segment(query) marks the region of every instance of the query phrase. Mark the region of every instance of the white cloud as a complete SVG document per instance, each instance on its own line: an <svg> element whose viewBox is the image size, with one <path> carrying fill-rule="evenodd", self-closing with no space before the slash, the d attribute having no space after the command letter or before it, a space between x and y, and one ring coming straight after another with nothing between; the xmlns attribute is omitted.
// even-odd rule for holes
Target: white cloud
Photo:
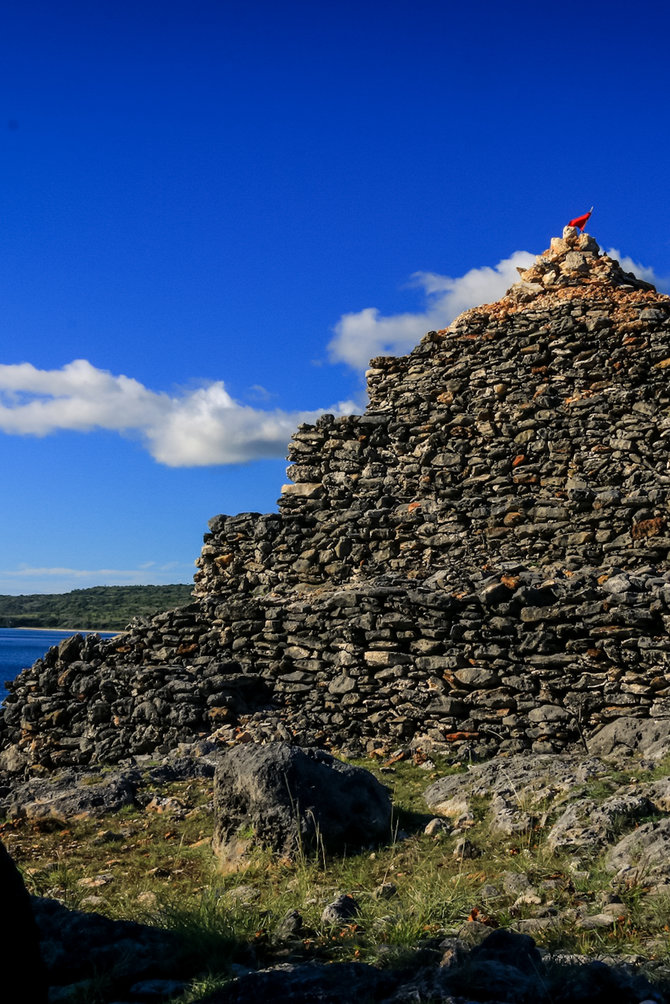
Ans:
<svg viewBox="0 0 670 1004"><path fill-rule="evenodd" d="M36 567L25 565L15 569L0 569L0 594L64 593L70 590L102 585L140 585L151 584L156 585L190 581L193 573L192 563L169 562L165 563L149 562L132 569L103 568L95 569L86 569L66 567Z"/></svg>
<svg viewBox="0 0 670 1004"><path fill-rule="evenodd" d="M233 399L220 381L177 395L153 391L134 379L98 369L86 360L76 360L57 370L41 370L28 363L0 366L0 430L10 434L42 436L61 430L89 431L103 429L140 437L153 457L160 463L174 467L241 463L255 459L284 456L287 442L299 423L314 421L325 410L344 415L355 410L354 402L342 402L328 409L305 411L264 410L241 404Z"/></svg>
<svg viewBox="0 0 670 1004"><path fill-rule="evenodd" d="M410 351L428 330L445 328L461 313L469 308L500 299L509 287L518 280L517 268L528 268L535 260L535 255L525 251L518 251L493 267L486 266L473 269L458 278L427 272L417 272L412 277L412 284L421 288L425 299L424 308L416 313L405 313L383 316L377 308L369 307L357 312L343 314L334 328L335 334L328 347L331 361L345 363L357 369L364 369L370 359L378 355L397 355ZM622 268L652 283L661 291L670 292L670 277L658 276L653 269L624 256L616 249L610 249L606 253L620 262Z"/></svg>
<svg viewBox="0 0 670 1004"><path fill-rule="evenodd" d="M619 261L619 263L624 271L631 272L638 277L656 286L659 291L666 292L670 292L670 277L658 276L652 267L645 266L640 263L635 261L629 256L622 256L621 252L615 248L611 248L606 251L607 255Z"/></svg>
<svg viewBox="0 0 670 1004"><path fill-rule="evenodd" d="M499 299L518 278L517 267L526 268L535 261L535 256L529 252L517 251L510 257L499 262L496 266L476 268L457 278L426 272L416 272L412 278L413 284L421 288L425 297L425 308L419 312L382 316L377 308L369 307L355 313L344 314L335 326L335 336L329 345L330 359L335 362L344 362L357 369L365 368L372 357L382 354L396 355L409 351L428 330L444 328L456 317L466 309Z"/></svg>
<svg viewBox="0 0 670 1004"><path fill-rule="evenodd" d="M249 387L248 396L252 399L259 402L266 402L277 396L260 384L254 384Z"/></svg>
<svg viewBox="0 0 670 1004"><path fill-rule="evenodd" d="M97 579L110 577L131 580L144 576L149 568L162 572L168 568L173 569L178 568L178 563L173 562L168 566L158 566L154 561L141 564L138 569L119 569L105 568L93 570L72 568L59 566L41 567L23 566L17 569L10 569L0 570L0 575L12 578L23 578L35 575L50 577L55 577L66 575L78 578L97 577Z"/></svg>
<svg viewBox="0 0 670 1004"><path fill-rule="evenodd" d="M340 415L360 410L360 403L345 401L326 409L290 411L256 407L233 400L221 380L177 393L154 391L132 378L99 369L83 358L54 370L41 370L29 363L0 366L0 432L16 435L44 436L60 430L80 431L109 430L140 439L157 462L172 467L236 464L258 459L284 456L287 443L300 422L314 422L325 410ZM517 268L527 268L536 258L531 253L519 250L493 267L475 268L456 278L429 272L416 272L411 283L422 291L425 306L420 311L384 316L374 307L343 315L334 327L335 335L328 346L330 359L363 370L372 357L382 354L399 354L409 351L428 330L444 328L465 309L499 299L518 278ZM670 290L670 279L657 276L653 270L612 249L606 253L618 259L624 269L652 282L660 289ZM271 397L265 388L255 385L250 389L257 400Z"/></svg>

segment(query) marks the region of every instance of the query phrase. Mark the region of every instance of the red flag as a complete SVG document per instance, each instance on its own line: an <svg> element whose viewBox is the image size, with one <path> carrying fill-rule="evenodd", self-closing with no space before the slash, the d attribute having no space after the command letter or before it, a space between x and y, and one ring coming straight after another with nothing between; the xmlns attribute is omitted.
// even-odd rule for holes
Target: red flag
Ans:
<svg viewBox="0 0 670 1004"><path fill-rule="evenodd" d="M568 226L577 227L583 232L585 226L593 211L593 206L590 211L583 215L574 219L570 220Z"/></svg>

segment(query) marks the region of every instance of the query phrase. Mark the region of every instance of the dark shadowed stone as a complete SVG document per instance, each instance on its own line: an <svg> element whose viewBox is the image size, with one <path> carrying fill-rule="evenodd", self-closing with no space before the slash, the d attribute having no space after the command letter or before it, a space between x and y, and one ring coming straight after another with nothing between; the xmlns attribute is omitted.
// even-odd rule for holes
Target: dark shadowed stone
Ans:
<svg viewBox="0 0 670 1004"><path fill-rule="evenodd" d="M258 1004L259 1000L266 1004L349 1004L359 1001L380 1001L393 986L395 981L392 975L364 963L336 963L326 966L307 964L296 965L284 964L269 969L247 974L200 1000L195 1004Z"/></svg>
<svg viewBox="0 0 670 1004"><path fill-rule="evenodd" d="M504 1002L530 1001L538 998L545 974L544 963L533 939L527 935L504 930L494 930L472 948L466 956L461 958L459 965L445 969L439 976L444 989L461 994L468 1000Z"/></svg>
<svg viewBox="0 0 670 1004"><path fill-rule="evenodd" d="M360 913L360 908L358 903L351 895L343 894L331 903L326 906L322 914L321 918L322 924L331 925L345 924Z"/></svg>
<svg viewBox="0 0 670 1004"><path fill-rule="evenodd" d="M500 929L495 930L482 942L471 950L470 957L474 960L496 960L511 964L524 973L533 974L541 973L543 968L542 958L533 940L530 936Z"/></svg>
<svg viewBox="0 0 670 1004"><path fill-rule="evenodd" d="M186 982L175 980L155 980L149 980L141 981L130 987L130 993L133 998L137 998L145 1002L156 1002L159 1004L179 994L183 994L187 987Z"/></svg>
<svg viewBox="0 0 670 1004"><path fill-rule="evenodd" d="M33 905L44 961L47 969L49 985L66 985L104 974L113 982L118 979L125 983L148 979L167 979L179 974L182 956L179 937L170 932L134 922L112 920L99 914L68 909L58 901L44 898L33 898ZM24 994L6 1000L29 1002L30 998Z"/></svg>
<svg viewBox="0 0 670 1004"><path fill-rule="evenodd" d="M552 997L554 1004L632 1004L632 1002L663 1000L644 977L631 974L620 967L611 967L600 961L593 961L566 972L563 980Z"/></svg>
<svg viewBox="0 0 670 1004"><path fill-rule="evenodd" d="M1 991L0 996L8 1002L28 1001L41 1004L47 1000L45 971L40 954L37 929L33 915L30 899L20 874L4 845L0 842L0 900L2 907L0 926L0 939L2 963Z"/></svg>
<svg viewBox="0 0 670 1004"><path fill-rule="evenodd" d="M368 771L342 763L321 750L293 747L285 743L271 743L266 745L246 744L230 749L222 756L215 774L215 822L214 847L224 867L241 861L254 846L263 847L291 856L301 850L312 851L321 845L329 851L351 850L386 840L390 835L391 803L388 791Z"/></svg>

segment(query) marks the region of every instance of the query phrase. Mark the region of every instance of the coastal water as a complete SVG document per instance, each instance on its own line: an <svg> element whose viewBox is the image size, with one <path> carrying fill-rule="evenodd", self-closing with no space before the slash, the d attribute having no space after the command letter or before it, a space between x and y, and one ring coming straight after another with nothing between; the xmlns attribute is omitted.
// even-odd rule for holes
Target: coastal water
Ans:
<svg viewBox="0 0 670 1004"><path fill-rule="evenodd" d="M50 648L73 634L72 630L51 630L0 628L0 702L6 697L5 681L11 680L24 668L31 665ZM102 637L112 637L114 632L100 632Z"/></svg>

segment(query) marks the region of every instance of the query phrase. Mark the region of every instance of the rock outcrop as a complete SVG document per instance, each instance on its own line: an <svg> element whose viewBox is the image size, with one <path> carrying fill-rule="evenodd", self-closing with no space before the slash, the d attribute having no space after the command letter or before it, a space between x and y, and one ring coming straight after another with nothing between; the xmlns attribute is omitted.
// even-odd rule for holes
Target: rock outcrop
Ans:
<svg viewBox="0 0 670 1004"><path fill-rule="evenodd" d="M13 683L2 720L0 767L18 770L91 763L171 750L198 737L221 743L280 738L308 745L370 749L400 742L426 747L467 743L494 750L548 752L582 744L618 718L670 719L670 382L670 300L602 254L593 238L568 227L499 302L467 311L443 331L430 332L408 356L373 359L368 375L370 404L365 413L301 426L290 445L288 477L277 513L214 517L199 560L193 605L131 625L126 635L106 641L76 638L50 653Z"/></svg>

